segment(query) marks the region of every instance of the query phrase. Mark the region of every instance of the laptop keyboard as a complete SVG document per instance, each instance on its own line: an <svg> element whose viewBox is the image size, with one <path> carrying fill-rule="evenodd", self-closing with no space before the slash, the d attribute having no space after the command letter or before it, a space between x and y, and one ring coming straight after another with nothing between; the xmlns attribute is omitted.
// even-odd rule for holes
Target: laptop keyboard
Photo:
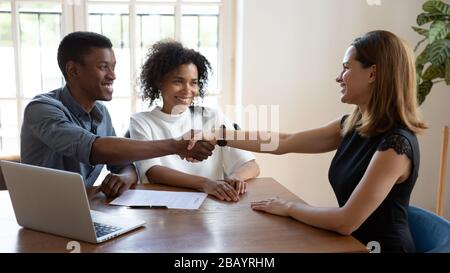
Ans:
<svg viewBox="0 0 450 273"><path fill-rule="evenodd" d="M94 222L94 226L97 238L99 238L106 235L114 232L121 229L120 227L108 225L100 223Z"/></svg>

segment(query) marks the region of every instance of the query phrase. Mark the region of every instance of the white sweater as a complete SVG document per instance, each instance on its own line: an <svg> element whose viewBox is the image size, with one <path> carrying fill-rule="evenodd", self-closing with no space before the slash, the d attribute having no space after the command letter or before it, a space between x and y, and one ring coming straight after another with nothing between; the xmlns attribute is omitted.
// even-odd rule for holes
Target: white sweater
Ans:
<svg viewBox="0 0 450 273"><path fill-rule="evenodd" d="M211 108L204 108L203 114L200 106L193 112L189 109L179 115L170 115L162 112L160 107L156 107L152 111L136 113L132 116L130 122L130 134L132 139L147 140L160 140L181 137L183 134L192 129L207 130L213 127L217 128L224 123L228 129L234 127L223 114ZM142 183L149 182L146 176L146 172L154 166L158 165L174 169L189 174L205 177L213 180L224 179L224 174L229 175L240 166L249 161L255 159L252 153L234 148L216 146L212 155L208 159L198 163L191 163L181 159L178 155L170 155L158 158L149 159L136 162L137 169Z"/></svg>

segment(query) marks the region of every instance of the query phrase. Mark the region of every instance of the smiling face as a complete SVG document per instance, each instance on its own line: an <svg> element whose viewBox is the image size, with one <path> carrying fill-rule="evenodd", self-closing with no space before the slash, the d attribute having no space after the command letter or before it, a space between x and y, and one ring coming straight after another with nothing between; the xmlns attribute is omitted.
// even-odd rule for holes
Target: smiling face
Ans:
<svg viewBox="0 0 450 273"><path fill-rule="evenodd" d="M93 47L83 59L83 64L76 64L77 73L76 82L84 98L92 102L97 100L104 101L109 101L112 99L113 89L113 83L116 78L114 70L115 69L116 61L113 50L108 48L99 48Z"/></svg>
<svg viewBox="0 0 450 273"><path fill-rule="evenodd" d="M179 114L183 112L191 105L193 100L199 93L198 76L198 72L197 67L191 63L189 64L184 64L179 66L175 69L165 75L160 85L162 100L163 98L163 105L162 110L164 113L171 114L175 106L176 110L174 114Z"/></svg>
<svg viewBox="0 0 450 273"><path fill-rule="evenodd" d="M341 101L345 103L357 105L365 109L369 103L372 87L375 81L375 65L367 68L363 68L362 64L354 58L357 53L355 47L350 46L345 53L343 60L343 69L336 79L336 81L341 87Z"/></svg>

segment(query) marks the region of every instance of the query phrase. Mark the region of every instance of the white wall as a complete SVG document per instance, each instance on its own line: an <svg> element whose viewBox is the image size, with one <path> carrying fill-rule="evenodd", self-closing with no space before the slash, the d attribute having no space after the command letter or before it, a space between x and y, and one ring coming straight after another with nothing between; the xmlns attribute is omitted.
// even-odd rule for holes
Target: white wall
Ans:
<svg viewBox="0 0 450 273"><path fill-rule="evenodd" d="M368 6L365 0L244 0L243 45L243 80L242 84L244 105L280 105L280 131L293 132L310 128L323 124L351 111L352 107L340 103L340 90L334 79L340 70L343 53L355 37L359 36L370 30L381 29L392 31L413 45L421 38L411 30L424 1L416 0L381 0L382 6ZM268 155L257 155L263 176L274 177L293 192L311 204L323 206L333 206L337 204L327 178L329 165L334 153L322 155L287 155L280 157ZM412 203L434 211L436 191L440 143L440 133L442 125L450 123L450 89L442 84L433 89L422 108L424 117L430 128L419 140L422 152L420 175L412 197ZM450 201L446 203L446 217L450 216ZM449 193L450 183L446 184Z"/></svg>

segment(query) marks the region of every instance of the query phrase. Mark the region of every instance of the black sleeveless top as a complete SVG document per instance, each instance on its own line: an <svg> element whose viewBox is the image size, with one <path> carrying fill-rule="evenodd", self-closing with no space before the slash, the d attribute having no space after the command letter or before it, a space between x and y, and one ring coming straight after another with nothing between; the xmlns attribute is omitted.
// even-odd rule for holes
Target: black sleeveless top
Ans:
<svg viewBox="0 0 450 273"><path fill-rule="evenodd" d="M366 246L369 241L376 241L380 243L382 252L415 252L415 246L409 228L407 211L411 193L417 179L420 159L419 147L416 135L410 131L404 128L398 127L381 134L368 138L360 136L355 130L347 134L338 148L336 153L331 163L329 171L329 180L337 198L340 207L343 207L362 178L372 158L376 151L384 151L389 149L393 149L399 154L406 154L412 163L412 168L409 177L403 182L399 184L395 184L385 199L380 205L369 217L352 235ZM340 124L348 117L345 115Z"/></svg>

